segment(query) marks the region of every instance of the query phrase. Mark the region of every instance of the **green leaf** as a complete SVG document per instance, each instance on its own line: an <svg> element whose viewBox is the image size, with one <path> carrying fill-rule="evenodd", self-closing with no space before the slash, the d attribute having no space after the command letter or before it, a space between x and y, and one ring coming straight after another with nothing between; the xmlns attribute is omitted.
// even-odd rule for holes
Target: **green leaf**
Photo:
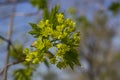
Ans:
<svg viewBox="0 0 120 80"><path fill-rule="evenodd" d="M36 7L38 7L38 9L43 9L47 8L47 1L45 0L30 0L31 4Z"/></svg>
<svg viewBox="0 0 120 80"><path fill-rule="evenodd" d="M51 10L50 17L50 22L53 23L54 23L53 26L54 29L57 23L56 14L58 14L59 6L58 5L56 6Z"/></svg>
<svg viewBox="0 0 120 80"><path fill-rule="evenodd" d="M34 36L34 37L38 37L40 34L39 35L40 29L37 25L33 23L29 23L32 28L31 32L30 30L29 33L30 34Z"/></svg>
<svg viewBox="0 0 120 80"><path fill-rule="evenodd" d="M13 74L14 76L14 80L32 80L31 77L33 73L31 72L33 72L33 68L27 67L29 68L15 70Z"/></svg>
<svg viewBox="0 0 120 80"><path fill-rule="evenodd" d="M50 15L48 14L50 14L48 10L49 9L44 9L43 19L45 20L49 19Z"/></svg>
<svg viewBox="0 0 120 80"><path fill-rule="evenodd" d="M58 62L57 65L58 68L61 69L66 67L66 66L65 62Z"/></svg>
<svg viewBox="0 0 120 80"><path fill-rule="evenodd" d="M11 58L18 60L22 60L26 57L24 53L23 55L23 46L20 44L15 44L14 49L13 48L11 45L10 50L10 54Z"/></svg>
<svg viewBox="0 0 120 80"><path fill-rule="evenodd" d="M80 64L78 58L79 56L76 49L71 49L71 50L67 52L68 53L64 55L64 57L66 64L70 66L72 70L73 68L74 70L74 65L79 65L80 67Z"/></svg>
<svg viewBox="0 0 120 80"><path fill-rule="evenodd" d="M114 13L118 13L116 12L120 11L120 3L118 2L113 2L109 7L108 9Z"/></svg>

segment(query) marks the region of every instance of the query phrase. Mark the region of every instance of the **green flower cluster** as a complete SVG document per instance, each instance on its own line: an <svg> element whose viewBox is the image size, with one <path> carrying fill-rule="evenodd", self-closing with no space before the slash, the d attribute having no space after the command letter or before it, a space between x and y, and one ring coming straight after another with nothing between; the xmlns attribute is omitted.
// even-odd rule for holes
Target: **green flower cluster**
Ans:
<svg viewBox="0 0 120 80"><path fill-rule="evenodd" d="M79 32L76 32L76 30L75 23L70 19L65 19L64 14L62 13L56 13L54 16L54 20L53 22L50 18L42 20L37 24L35 24L31 23L32 29L30 32L30 34L35 35L33 36L37 38L36 39L32 44L31 46L35 48L34 49L33 52L26 48L24 51L25 55L26 53L26 59L24 59L28 62L36 63L40 63L47 59L51 64L55 64L58 68L64 68L68 66L70 66L72 69L74 65L75 64L79 65L78 55L76 50L75 47L77 47L79 43L80 39L79 34ZM54 53L51 53L49 50L52 48L54 48Z"/></svg>

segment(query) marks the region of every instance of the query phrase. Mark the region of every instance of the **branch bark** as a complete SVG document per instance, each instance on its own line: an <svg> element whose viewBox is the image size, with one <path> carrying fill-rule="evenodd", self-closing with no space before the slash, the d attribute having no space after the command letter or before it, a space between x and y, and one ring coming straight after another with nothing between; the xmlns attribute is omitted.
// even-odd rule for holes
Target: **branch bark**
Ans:
<svg viewBox="0 0 120 80"><path fill-rule="evenodd" d="M13 1L8 1L10 0L4 2L0 2L0 6L7 5L13 5L15 3ZM29 0L20 0L16 2L16 4L22 3L29 2Z"/></svg>
<svg viewBox="0 0 120 80"><path fill-rule="evenodd" d="M0 35L0 38L6 42L9 42L9 40Z"/></svg>
<svg viewBox="0 0 120 80"><path fill-rule="evenodd" d="M14 0L14 6L13 4L12 14L10 18L10 25L8 31L8 39L9 41L7 47L8 53L7 51L6 58L4 68L3 76L3 80L7 80L7 74L8 68L7 64L9 63L9 55L10 47L10 43L12 32L13 25L14 19L14 15L16 8L16 0Z"/></svg>
<svg viewBox="0 0 120 80"><path fill-rule="evenodd" d="M38 15L39 13L39 11L35 12L29 13L15 13L14 16L26 16L24 17L31 16ZM7 18L8 18L12 15L8 15L1 17L1 20Z"/></svg>
<svg viewBox="0 0 120 80"><path fill-rule="evenodd" d="M25 61L26 60L20 60L22 61L17 61L7 64L6 68L7 67L11 67L10 66L18 64ZM4 68L3 68L0 72L1 75L4 71L6 69Z"/></svg>
<svg viewBox="0 0 120 80"><path fill-rule="evenodd" d="M0 35L0 39L1 39L9 44L10 44L10 47L11 45L13 49L16 53L17 55L17 50L16 49L12 43L13 42L9 40Z"/></svg>

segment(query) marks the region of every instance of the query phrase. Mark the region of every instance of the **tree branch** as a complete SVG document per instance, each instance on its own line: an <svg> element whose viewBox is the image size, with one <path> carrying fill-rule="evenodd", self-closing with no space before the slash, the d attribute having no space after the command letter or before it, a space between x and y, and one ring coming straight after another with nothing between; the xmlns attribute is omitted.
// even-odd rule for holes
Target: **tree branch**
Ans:
<svg viewBox="0 0 120 80"><path fill-rule="evenodd" d="M10 20L11 18L10 23L10 25L8 31L8 40L9 40L7 48L8 52L7 51L6 57L4 69L3 76L3 80L7 80L7 76L8 66L7 65L9 61L9 57L10 47L10 41L12 33L13 24L14 20L14 15L16 8L16 0L13 1L14 3L12 11L12 14Z"/></svg>
<svg viewBox="0 0 120 80"><path fill-rule="evenodd" d="M12 1L6 1L4 2L0 2L0 6L7 5L13 5L15 3ZM29 2L29 0L20 0L16 2L16 4L25 3L25 2Z"/></svg>
<svg viewBox="0 0 120 80"><path fill-rule="evenodd" d="M39 11L31 13L24 14L26 13L16 13L15 16L30 16L35 15L39 13Z"/></svg>
<svg viewBox="0 0 120 80"><path fill-rule="evenodd" d="M17 50L16 49L10 40L7 39L0 35L0 38L12 46L13 49L16 53L17 55Z"/></svg>
<svg viewBox="0 0 120 80"><path fill-rule="evenodd" d="M9 42L9 40L0 35L0 38L6 42Z"/></svg>
<svg viewBox="0 0 120 80"><path fill-rule="evenodd" d="M26 16L24 17L36 15L40 12L38 10L37 12L27 13L15 13L14 16ZM1 17L1 20L7 18L11 16L13 14L9 15L8 15Z"/></svg>
<svg viewBox="0 0 120 80"><path fill-rule="evenodd" d="M22 61L17 61L7 64L6 68L7 67L11 67L10 66L18 64L25 61L26 60L20 60ZM5 69L4 67L0 72L0 74L4 74L3 73Z"/></svg>

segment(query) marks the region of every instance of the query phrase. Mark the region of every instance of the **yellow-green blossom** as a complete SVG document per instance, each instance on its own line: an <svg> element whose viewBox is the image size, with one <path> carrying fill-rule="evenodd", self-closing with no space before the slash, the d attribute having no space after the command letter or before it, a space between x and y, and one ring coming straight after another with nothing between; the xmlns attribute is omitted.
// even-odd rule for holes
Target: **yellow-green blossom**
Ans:
<svg viewBox="0 0 120 80"><path fill-rule="evenodd" d="M49 41L51 40L45 39L43 42L46 48L48 49L52 47L53 46L51 42Z"/></svg>
<svg viewBox="0 0 120 80"><path fill-rule="evenodd" d="M78 64L75 62L78 62L76 51L74 48L77 46L78 46L80 39L79 33L74 31L76 30L75 24L70 18L66 19L65 20L64 14L60 13L56 13L55 15L54 13L54 18L49 16L50 17L46 19L46 18L40 21L39 22L39 23L35 25L34 23L33 25L33 29L31 33L33 36L34 34L36 39L31 45L33 48L33 50L31 50L25 49L24 52L26 55L26 59L24 59L28 62L31 62L35 64L36 63L40 63L44 61L44 59L46 59L50 61L50 63L54 64L58 67L60 68L63 66L60 64L62 64L66 65L62 67L66 67L68 65L70 65L71 68L74 64ZM50 48L54 48L53 47L55 48L55 52L53 53L49 53L53 56L52 57L46 56L47 52L49 52ZM71 56L72 54L73 56L73 57ZM72 51L73 50L75 51Z"/></svg>
<svg viewBox="0 0 120 80"><path fill-rule="evenodd" d="M45 22L42 20L38 23L38 27L41 28L45 27Z"/></svg>
<svg viewBox="0 0 120 80"><path fill-rule="evenodd" d="M41 30L40 34L41 32L42 36L48 37L48 36L53 34L53 29L49 27L45 27Z"/></svg>
<svg viewBox="0 0 120 80"><path fill-rule="evenodd" d="M56 15L57 17L58 22L61 23L64 21L64 15L61 13L60 13Z"/></svg>

